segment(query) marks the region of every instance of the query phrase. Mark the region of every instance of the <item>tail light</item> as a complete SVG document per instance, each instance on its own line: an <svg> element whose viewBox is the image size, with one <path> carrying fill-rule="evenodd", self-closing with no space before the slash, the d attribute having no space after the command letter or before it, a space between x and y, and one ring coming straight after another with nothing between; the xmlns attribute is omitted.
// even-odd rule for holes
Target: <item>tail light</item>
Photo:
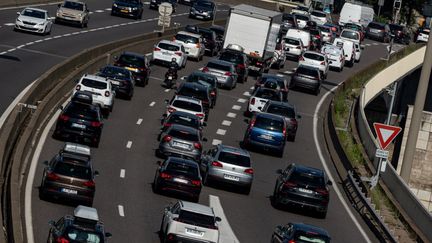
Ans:
<svg viewBox="0 0 432 243"><path fill-rule="evenodd" d="M172 137L168 135L164 136L163 140L164 142L168 142L172 140Z"/></svg>
<svg viewBox="0 0 432 243"><path fill-rule="evenodd" d="M328 196L329 193L327 189L325 188L319 188L315 190L316 192L324 196Z"/></svg>
<svg viewBox="0 0 432 243"><path fill-rule="evenodd" d="M255 98L252 98L250 104L253 105L255 104Z"/></svg>
<svg viewBox="0 0 432 243"><path fill-rule="evenodd" d="M101 122L97 121L93 121L92 123L91 121L91 126L94 127L99 127L103 124Z"/></svg>
<svg viewBox="0 0 432 243"><path fill-rule="evenodd" d="M305 60L303 56L299 56L299 61L304 61Z"/></svg>
<svg viewBox="0 0 432 243"><path fill-rule="evenodd" d="M227 72L223 75L230 76L233 74L231 72Z"/></svg>
<svg viewBox="0 0 432 243"><path fill-rule="evenodd" d="M252 168L251 168L244 170L245 173L253 175L254 171Z"/></svg>
<svg viewBox="0 0 432 243"><path fill-rule="evenodd" d="M194 148L198 149L202 149L202 147L200 143L194 143Z"/></svg>
<svg viewBox="0 0 432 243"><path fill-rule="evenodd" d="M78 91L81 89L81 85L77 85L75 89Z"/></svg>
<svg viewBox="0 0 432 243"><path fill-rule="evenodd" d="M202 72L208 72L210 70L206 67L205 66L202 70Z"/></svg>
<svg viewBox="0 0 432 243"><path fill-rule="evenodd" d="M216 92L215 91L211 91L210 94L212 96L216 96Z"/></svg>
<svg viewBox="0 0 432 243"><path fill-rule="evenodd" d="M84 186L94 188L95 186L95 182L92 180L90 180L83 183Z"/></svg>
<svg viewBox="0 0 432 243"><path fill-rule="evenodd" d="M67 121L71 118L70 117L66 115L60 115L59 118L59 120L66 122Z"/></svg>
<svg viewBox="0 0 432 243"><path fill-rule="evenodd" d="M157 51L161 51L161 49L157 47L156 47L152 50Z"/></svg>
<svg viewBox="0 0 432 243"><path fill-rule="evenodd" d="M291 189L296 187L298 185L296 183L290 182L286 182L283 184L283 188L287 189Z"/></svg>
<svg viewBox="0 0 432 243"><path fill-rule="evenodd" d="M176 111L176 109L171 107L169 107L168 110L169 113L172 113Z"/></svg>
<svg viewBox="0 0 432 243"><path fill-rule="evenodd" d="M182 56L183 53L181 52L175 52L176 55L181 56Z"/></svg>
<svg viewBox="0 0 432 243"><path fill-rule="evenodd" d="M201 181L199 180L193 180L191 181L194 186L200 186L201 185Z"/></svg>
<svg viewBox="0 0 432 243"><path fill-rule="evenodd" d="M283 133L282 131L284 138L286 135L286 128L284 126L283 131Z"/></svg>
<svg viewBox="0 0 432 243"><path fill-rule="evenodd" d="M295 243L295 240L291 240L287 243Z"/></svg>
<svg viewBox="0 0 432 243"><path fill-rule="evenodd" d="M110 92L109 91L105 91L104 95L107 97L111 96L110 95Z"/></svg>
<svg viewBox="0 0 432 243"><path fill-rule="evenodd" d="M321 65L325 65L325 62L324 61L319 64Z"/></svg>
<svg viewBox="0 0 432 243"><path fill-rule="evenodd" d="M166 123L165 122L164 127L169 127L173 124L169 123Z"/></svg>
<svg viewBox="0 0 432 243"><path fill-rule="evenodd" d="M165 172L161 172L163 173L160 173L160 177L164 179L170 179L173 177L171 175Z"/></svg>
<svg viewBox="0 0 432 243"><path fill-rule="evenodd" d="M56 243L69 243L69 239L68 241L67 239L63 237L60 237L56 239Z"/></svg>
<svg viewBox="0 0 432 243"><path fill-rule="evenodd" d="M243 64L239 64L238 63L237 68L241 69L245 69L245 65Z"/></svg>
<svg viewBox="0 0 432 243"><path fill-rule="evenodd" d="M221 167L222 169L223 166L220 162L216 161L214 161L210 164L214 167Z"/></svg>
<svg viewBox="0 0 432 243"><path fill-rule="evenodd" d="M264 64L261 62L257 61L256 64L258 66L262 66Z"/></svg>
<svg viewBox="0 0 432 243"><path fill-rule="evenodd" d="M320 39L322 37L319 35L315 35L315 38Z"/></svg>
<svg viewBox="0 0 432 243"><path fill-rule="evenodd" d="M60 177L56 174L52 172L48 173L47 174L47 178L51 180L58 180Z"/></svg>
<svg viewBox="0 0 432 243"><path fill-rule="evenodd" d="M201 119L204 118L204 114L202 113L197 113L196 116L197 116Z"/></svg>

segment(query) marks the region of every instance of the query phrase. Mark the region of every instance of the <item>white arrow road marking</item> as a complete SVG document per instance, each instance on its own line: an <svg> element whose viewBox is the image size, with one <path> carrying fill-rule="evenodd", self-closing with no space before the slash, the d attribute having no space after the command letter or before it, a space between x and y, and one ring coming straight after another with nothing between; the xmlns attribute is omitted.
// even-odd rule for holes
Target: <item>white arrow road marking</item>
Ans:
<svg viewBox="0 0 432 243"><path fill-rule="evenodd" d="M219 242L235 243L239 243L239 241L235 235L225 215L219 199L219 197L213 195L209 195L209 206L213 208L215 215L221 218L221 222L218 223L220 233Z"/></svg>

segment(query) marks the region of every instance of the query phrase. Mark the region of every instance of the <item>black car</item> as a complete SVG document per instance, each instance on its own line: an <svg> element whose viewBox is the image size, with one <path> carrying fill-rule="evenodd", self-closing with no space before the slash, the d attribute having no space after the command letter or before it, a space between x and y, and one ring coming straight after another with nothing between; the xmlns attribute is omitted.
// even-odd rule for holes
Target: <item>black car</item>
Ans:
<svg viewBox="0 0 432 243"><path fill-rule="evenodd" d="M328 186L332 184L323 170L314 168L292 163L284 170L280 169L277 171L279 175L276 181L272 198L272 202L275 207L278 208L282 206L297 206L303 208L309 208L315 210L318 214L320 218L325 218L327 213L328 204L330 199Z"/></svg>
<svg viewBox="0 0 432 243"><path fill-rule="evenodd" d="M398 24L389 24L390 31L393 36L394 41L408 45L410 42L411 36L409 32L406 27L403 26Z"/></svg>
<svg viewBox="0 0 432 243"><path fill-rule="evenodd" d="M116 97L122 96L129 100L133 97L134 91L134 84L135 82L133 74L127 69L111 65L107 65L99 70L97 76L105 77L109 79L116 93Z"/></svg>
<svg viewBox="0 0 432 243"><path fill-rule="evenodd" d="M140 19L142 18L143 10L143 3L139 0L114 0L111 10L111 15L116 16L122 16L131 17L135 19Z"/></svg>
<svg viewBox="0 0 432 243"><path fill-rule="evenodd" d="M162 126L160 130L160 133L158 137L159 141L162 133L166 132L166 130L174 124L177 124L194 128L198 130L202 130L202 126L206 124L201 124L200 119L199 117L190 113L180 111L171 112L168 116L161 120Z"/></svg>
<svg viewBox="0 0 432 243"><path fill-rule="evenodd" d="M58 199L62 199L67 201L71 200L78 203L91 206L93 204L93 200L95 193L95 183L94 178L99 172L94 171L91 163L90 156L78 153L61 150L51 161L43 161L46 166L44 170L41 185L39 189L39 194L41 199L53 198Z"/></svg>
<svg viewBox="0 0 432 243"><path fill-rule="evenodd" d="M194 161L175 157L169 157L163 162L158 162L159 166L156 171L153 184L153 188L154 192L158 193L163 192L171 192L176 193L190 197L193 202L198 202L202 186L200 173L198 163Z"/></svg>
<svg viewBox="0 0 432 243"><path fill-rule="evenodd" d="M217 77L211 74L198 71L195 71L185 78L186 82L197 83L206 86L208 86L210 90L210 94L212 102L212 106L213 108L216 104L218 94L217 81Z"/></svg>
<svg viewBox="0 0 432 243"><path fill-rule="evenodd" d="M216 34L217 35L217 39L221 41L223 44L225 29L223 26L215 25L211 25L209 29L213 30Z"/></svg>
<svg viewBox="0 0 432 243"><path fill-rule="evenodd" d="M177 12L176 11L177 5L177 0L151 0L150 3L149 8L151 9L155 9L157 10L160 4L166 2L171 4L173 9L173 13Z"/></svg>
<svg viewBox="0 0 432 243"><path fill-rule="evenodd" d="M295 141L296 133L298 126L298 119L302 118L299 114L298 116L297 113L295 106L290 104L286 102L284 102L268 101L264 107L263 106L262 112L279 115L284 117L287 125L287 139L291 141Z"/></svg>
<svg viewBox="0 0 432 243"><path fill-rule="evenodd" d="M147 59L145 55L137 53L131 52L123 52L119 57L115 57L114 67L115 66L124 67L132 72L136 81L138 85L144 86L148 84L149 79L151 71L148 60Z"/></svg>
<svg viewBox="0 0 432 243"><path fill-rule="evenodd" d="M61 112L58 118L53 136L55 139L66 139L70 141L77 141L89 144L94 147L98 147L103 127L102 116L100 107L92 104L92 94L87 91L77 91L72 98L72 99L65 107L61 107Z"/></svg>
<svg viewBox="0 0 432 243"><path fill-rule="evenodd" d="M289 223L283 226L281 225L277 226L274 231L271 238L271 243L277 243L298 242L312 242L329 243L331 242L331 238L328 232L325 230L316 226L311 225L302 223Z"/></svg>
<svg viewBox="0 0 432 243"><path fill-rule="evenodd" d="M249 67L247 55L243 53L243 52L231 49L224 49L222 53L220 54L219 59L225 61L233 63L236 69L236 71L238 75L237 81L240 82L247 82L248 74L249 76L249 72L248 65Z"/></svg>
<svg viewBox="0 0 432 243"><path fill-rule="evenodd" d="M189 17L192 18L207 20L211 20L214 18L216 10L216 6L214 2L213 1L205 0L201 0L197 1L191 6L189 14Z"/></svg>
<svg viewBox="0 0 432 243"><path fill-rule="evenodd" d="M205 115L205 119L207 122L209 114L209 109L214 107L211 101L211 99L210 90L208 86L206 86L196 83L189 82L185 82L181 84L176 92L177 95L180 95L195 98L201 100L202 102L203 107Z"/></svg>
<svg viewBox="0 0 432 243"><path fill-rule="evenodd" d="M106 239L112 237L111 233L105 231L104 224L100 220L96 209L88 207L82 206L78 206L74 211L74 215L67 215L61 218L56 222L51 220L49 223L50 227L47 243L60 243L93 242L103 243L107 242Z"/></svg>
<svg viewBox="0 0 432 243"><path fill-rule="evenodd" d="M255 84L255 89L259 87L264 87L265 83L270 80L272 80L276 81L283 96L283 100L287 101L289 90L288 83L285 78L285 77L272 74L265 73L263 74L257 78L257 80Z"/></svg>

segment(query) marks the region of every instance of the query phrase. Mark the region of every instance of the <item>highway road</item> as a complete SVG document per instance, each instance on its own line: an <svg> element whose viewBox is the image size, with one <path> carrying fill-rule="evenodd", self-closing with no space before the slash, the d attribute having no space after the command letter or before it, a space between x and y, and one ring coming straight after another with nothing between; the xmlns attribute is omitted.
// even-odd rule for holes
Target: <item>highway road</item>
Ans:
<svg viewBox="0 0 432 243"><path fill-rule="evenodd" d="M208 204L212 195L212 205L223 211L226 217L222 230L226 239L233 238L232 232L240 242L268 242L275 226L289 222L301 222L310 223L327 229L335 242L377 242L375 237L351 208L347 209L343 197L337 196L342 189L326 152L320 124L326 107L317 110L327 92L358 70L386 55L386 45L366 40L361 62L350 68L345 68L342 73L330 72L320 95L316 96L291 89L288 100L295 105L302 116L296 140L287 144L283 158L252 152L252 159L255 172L254 182L250 195L244 195L228 188L203 187L199 203ZM164 89L160 84L166 68L152 65L152 77L149 85L144 88L137 87L132 101L117 100L112 114L105 124L100 147L92 150L94 166L101 174L96 180L97 191L94 204L107 228L113 235L111 242L158 242L158 231L164 206L177 200L170 197L154 194L151 189L157 158L153 155L158 143L156 139L160 125L159 119L165 109L164 100L172 97L173 91ZM104 42L155 30L157 11L145 9L142 21L138 21L110 16L108 10L111 4L94 0L87 3L93 12L88 29L83 30L68 26L54 26L51 36L46 37L14 32L8 24L14 21L17 10L0 10L0 72L3 82L0 98L1 113L22 90L52 66L84 49ZM327 219L318 219L304 211L281 211L271 207L269 197L273 190L277 169L284 168L290 161L316 167L323 168L325 163L334 180ZM243 115L254 79L250 77L247 83L238 85L233 91L220 90L217 106L210 113L209 122L203 133L208 140L204 147L209 149L215 141L238 147L246 126ZM42 161L51 159L64 144L50 137L54 127L50 127L38 159L31 194L31 219L27 218L33 227L34 242L45 242L49 230L48 221L72 213L73 207L39 200L38 194L43 168ZM198 21L188 19L184 14L189 8L180 4L175 21L184 24ZM186 69L180 71L180 76L202 67L209 58L205 58L200 64L189 60ZM286 69L291 70L297 64L287 60ZM55 6L44 6L53 14ZM314 116L318 123L314 137ZM215 204L215 198L221 201ZM221 10L228 8L221 6Z"/></svg>

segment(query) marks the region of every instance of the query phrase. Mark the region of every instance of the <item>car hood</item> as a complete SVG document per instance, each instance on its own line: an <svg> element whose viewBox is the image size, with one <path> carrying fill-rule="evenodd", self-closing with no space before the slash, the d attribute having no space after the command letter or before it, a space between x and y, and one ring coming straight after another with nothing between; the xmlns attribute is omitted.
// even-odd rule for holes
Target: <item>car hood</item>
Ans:
<svg viewBox="0 0 432 243"><path fill-rule="evenodd" d="M60 12L71 15L78 15L82 13L83 13L83 11L66 8L62 7L59 10Z"/></svg>
<svg viewBox="0 0 432 243"><path fill-rule="evenodd" d="M45 23L46 21L47 20L43 19L27 16L20 15L17 19L22 20L20 21L25 21L39 24L41 23Z"/></svg>

